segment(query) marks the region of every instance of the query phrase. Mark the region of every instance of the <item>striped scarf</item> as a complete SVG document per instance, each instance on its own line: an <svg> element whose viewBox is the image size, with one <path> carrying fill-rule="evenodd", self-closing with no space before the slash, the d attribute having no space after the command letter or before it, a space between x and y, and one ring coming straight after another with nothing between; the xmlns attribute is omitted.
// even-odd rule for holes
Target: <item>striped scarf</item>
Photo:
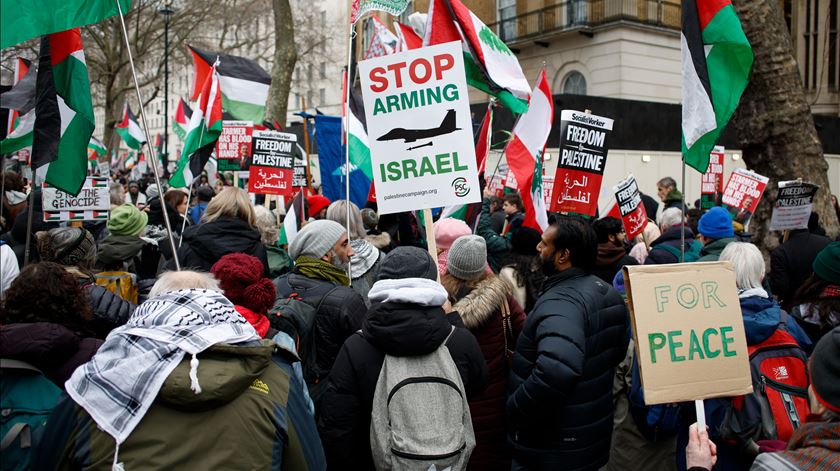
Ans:
<svg viewBox="0 0 840 471"><path fill-rule="evenodd" d="M788 444L788 449L777 453L761 454L752 469L761 471L770 470L776 471L780 470L819 471L840 469L840 422L814 422L805 424L795 431Z"/></svg>

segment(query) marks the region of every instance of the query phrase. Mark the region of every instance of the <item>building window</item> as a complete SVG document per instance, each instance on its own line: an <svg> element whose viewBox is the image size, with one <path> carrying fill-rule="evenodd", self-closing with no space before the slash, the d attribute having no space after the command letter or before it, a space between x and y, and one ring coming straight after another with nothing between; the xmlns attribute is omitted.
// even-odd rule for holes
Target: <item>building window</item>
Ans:
<svg viewBox="0 0 840 471"><path fill-rule="evenodd" d="M838 9L837 0L830 0L829 6L828 35L828 39L826 42L828 49L827 53L828 57L828 85L831 90L837 90L838 88L838 25Z"/></svg>
<svg viewBox="0 0 840 471"><path fill-rule="evenodd" d="M320 88L319 91L319 102L320 106L324 106L326 103L325 89L324 88Z"/></svg>
<svg viewBox="0 0 840 471"><path fill-rule="evenodd" d="M572 71L565 76L562 89L564 94L581 95L587 95L587 87L585 78L580 72Z"/></svg>
<svg viewBox="0 0 840 471"><path fill-rule="evenodd" d="M326 64L325 62L321 62L319 65L319 74L321 79L325 79L326 77Z"/></svg>
<svg viewBox="0 0 840 471"><path fill-rule="evenodd" d="M503 41L510 41L516 39L517 34L516 23L516 0L498 0L498 13L499 27L497 32Z"/></svg>

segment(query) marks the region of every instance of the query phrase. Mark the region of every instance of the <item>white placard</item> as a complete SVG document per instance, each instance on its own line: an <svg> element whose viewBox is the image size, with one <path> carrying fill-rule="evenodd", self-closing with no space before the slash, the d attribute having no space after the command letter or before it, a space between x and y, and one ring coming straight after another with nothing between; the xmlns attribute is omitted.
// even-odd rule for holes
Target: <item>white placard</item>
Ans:
<svg viewBox="0 0 840 471"><path fill-rule="evenodd" d="M63 221L96 220L108 219L110 207L108 177L87 177L78 195L74 196L64 192L45 183L42 186L42 201L44 217L44 221Z"/></svg>
<svg viewBox="0 0 840 471"><path fill-rule="evenodd" d="M477 202L481 200L472 130L468 91L465 76L461 42L452 42L362 61L359 65L376 194L380 214L399 212Z"/></svg>

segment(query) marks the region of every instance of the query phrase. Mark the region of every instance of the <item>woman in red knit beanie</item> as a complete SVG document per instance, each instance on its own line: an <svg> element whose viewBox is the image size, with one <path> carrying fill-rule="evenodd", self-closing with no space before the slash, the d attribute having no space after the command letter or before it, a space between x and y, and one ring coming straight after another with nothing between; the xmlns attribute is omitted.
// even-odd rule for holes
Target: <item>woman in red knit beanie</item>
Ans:
<svg viewBox="0 0 840 471"><path fill-rule="evenodd" d="M268 338L269 327L269 321L266 314L275 302L275 286L268 278L263 277L264 267L261 261L256 257L241 253L233 253L221 257L211 268L211 272L219 282L225 296L235 305L235 309L252 325L261 337Z"/></svg>

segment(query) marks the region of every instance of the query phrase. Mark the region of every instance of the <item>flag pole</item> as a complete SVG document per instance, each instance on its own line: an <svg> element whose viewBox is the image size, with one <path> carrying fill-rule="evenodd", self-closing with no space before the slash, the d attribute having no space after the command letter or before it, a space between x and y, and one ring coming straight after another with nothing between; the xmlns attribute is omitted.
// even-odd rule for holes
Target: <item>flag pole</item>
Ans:
<svg viewBox="0 0 840 471"><path fill-rule="evenodd" d="M141 94L130 44L125 23L124 14L119 0L115 0L118 9L123 37L125 41L127 51L136 93L140 109L141 117L146 138L146 145L149 150L149 155L159 195L163 196L164 194L160 179L158 168L158 160L151 143L151 138L148 129L144 105ZM165 224L168 234L168 239L177 272L181 269L177 254L177 250L168 214L164 207L163 215Z"/></svg>
<svg viewBox="0 0 840 471"><path fill-rule="evenodd" d="M350 178L349 141L349 116L350 110L349 105L351 81L350 83L353 43L355 35L354 23L350 20L348 37L347 60L346 76L344 82L345 84L344 123L345 167L346 213L346 225L348 241L352 240L350 228ZM348 264L347 271L351 286L352 286L351 271L350 264Z"/></svg>
<svg viewBox="0 0 840 471"><path fill-rule="evenodd" d="M687 220L686 217L686 206L685 193L686 189L685 185L686 177L686 165L685 160L683 155L682 159L682 180L681 184L682 188L682 219L683 219L681 227L681 257L679 261L681 263L685 261L685 224Z"/></svg>
<svg viewBox="0 0 840 471"><path fill-rule="evenodd" d="M300 101L300 105L304 115L303 118L304 145L306 164L306 183L307 191L312 191L311 184L310 155L310 144L308 128L308 117L306 117L306 102L305 97L301 93Z"/></svg>

